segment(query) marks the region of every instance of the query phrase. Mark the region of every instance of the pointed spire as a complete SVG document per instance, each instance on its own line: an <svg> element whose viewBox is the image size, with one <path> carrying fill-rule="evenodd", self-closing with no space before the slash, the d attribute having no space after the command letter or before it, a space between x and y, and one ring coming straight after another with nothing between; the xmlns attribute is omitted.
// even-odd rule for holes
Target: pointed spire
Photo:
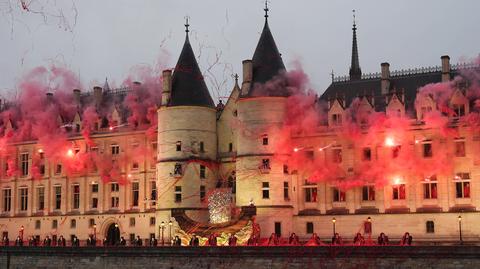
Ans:
<svg viewBox="0 0 480 269"><path fill-rule="evenodd" d="M108 82L108 78L106 76L105 82L103 88L104 91L109 91L110 89Z"/></svg>
<svg viewBox="0 0 480 269"><path fill-rule="evenodd" d="M188 37L189 19L187 15L185 24L186 30L186 36L184 45L181 52L176 66L173 73L172 82L171 97L168 106L201 106L214 108L215 106L212 98L211 97L196 59Z"/></svg>
<svg viewBox="0 0 480 269"><path fill-rule="evenodd" d="M353 32L352 49L352 53L351 64L349 73L350 77L350 80L357 80L361 79L361 67L360 69L358 50L357 44L356 29L357 31L356 23L355 18L356 20L355 14L355 10L352 10L353 14L353 29L352 27Z"/></svg>
<svg viewBox="0 0 480 269"><path fill-rule="evenodd" d="M279 52L272 34L269 28L268 21L268 1L265 1L265 23L259 40L252 59L252 81L251 88L247 95L250 96L288 96L288 92L278 88L276 92L268 92L270 93L260 92L254 93L257 84L263 84L265 83L286 70L280 52Z"/></svg>

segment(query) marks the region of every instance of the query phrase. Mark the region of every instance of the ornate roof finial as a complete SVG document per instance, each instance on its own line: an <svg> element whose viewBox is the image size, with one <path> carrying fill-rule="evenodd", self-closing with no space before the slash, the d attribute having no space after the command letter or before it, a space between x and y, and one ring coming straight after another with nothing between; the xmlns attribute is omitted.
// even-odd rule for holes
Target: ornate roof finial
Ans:
<svg viewBox="0 0 480 269"><path fill-rule="evenodd" d="M187 16L189 15L185 16L186 24L185 22L185 27L186 29L185 31L188 35L189 30L188 27L190 26L189 23L189 16Z"/></svg>
<svg viewBox="0 0 480 269"><path fill-rule="evenodd" d="M265 0L265 9L264 7L265 15L264 16L267 21L268 15L268 10L269 12L268 4L268 0Z"/></svg>
<svg viewBox="0 0 480 269"><path fill-rule="evenodd" d="M235 83L238 83L238 80L239 76L236 72L234 75Z"/></svg>
<svg viewBox="0 0 480 269"><path fill-rule="evenodd" d="M332 81L333 84L334 80L334 70L332 69L331 73L330 73Z"/></svg>
<svg viewBox="0 0 480 269"><path fill-rule="evenodd" d="M352 10L353 16L353 27L356 28L356 21L355 18L356 20L355 14L355 10Z"/></svg>

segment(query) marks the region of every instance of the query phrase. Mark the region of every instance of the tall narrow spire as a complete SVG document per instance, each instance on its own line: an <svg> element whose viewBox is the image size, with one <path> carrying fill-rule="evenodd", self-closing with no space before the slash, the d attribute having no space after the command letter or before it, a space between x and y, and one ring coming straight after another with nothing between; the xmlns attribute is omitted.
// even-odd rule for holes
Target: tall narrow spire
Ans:
<svg viewBox="0 0 480 269"><path fill-rule="evenodd" d="M266 22L268 18L268 13L269 9L268 6L268 2L269 1L265 0L265 9L264 7L265 15L264 15Z"/></svg>
<svg viewBox="0 0 480 269"><path fill-rule="evenodd" d="M352 27L353 32L352 49L351 64L349 73L350 77L350 80L357 80L361 79L361 70L359 62L359 57L358 52L357 41L356 30L357 30L355 18L355 10L352 10L353 14L353 29Z"/></svg>

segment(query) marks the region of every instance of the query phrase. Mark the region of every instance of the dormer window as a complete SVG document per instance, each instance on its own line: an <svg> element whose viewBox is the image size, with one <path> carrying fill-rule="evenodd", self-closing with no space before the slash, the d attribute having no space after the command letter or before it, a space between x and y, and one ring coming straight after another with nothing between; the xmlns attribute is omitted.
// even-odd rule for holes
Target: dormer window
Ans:
<svg viewBox="0 0 480 269"><path fill-rule="evenodd" d="M334 126L338 126L342 125L342 115L340 114L332 114L332 122Z"/></svg>
<svg viewBox="0 0 480 269"><path fill-rule="evenodd" d="M452 107L452 109L454 113L453 117L460 117L465 116L465 105L463 104L453 104Z"/></svg>

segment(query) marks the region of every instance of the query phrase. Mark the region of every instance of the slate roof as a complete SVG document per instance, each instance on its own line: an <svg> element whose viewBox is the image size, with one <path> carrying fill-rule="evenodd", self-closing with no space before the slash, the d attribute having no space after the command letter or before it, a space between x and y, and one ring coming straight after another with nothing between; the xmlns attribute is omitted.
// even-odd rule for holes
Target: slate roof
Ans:
<svg viewBox="0 0 480 269"><path fill-rule="evenodd" d="M267 15L266 16L265 23L259 40L252 59L253 73L251 88L245 96L288 96L289 94L286 85L279 87L274 87L268 90L263 89L261 86L286 70L286 69L268 24Z"/></svg>
<svg viewBox="0 0 480 269"><path fill-rule="evenodd" d="M197 62L189 40L188 33L187 31L185 42L173 74L171 96L168 106L201 106L213 108L215 107L213 100L211 97Z"/></svg>

